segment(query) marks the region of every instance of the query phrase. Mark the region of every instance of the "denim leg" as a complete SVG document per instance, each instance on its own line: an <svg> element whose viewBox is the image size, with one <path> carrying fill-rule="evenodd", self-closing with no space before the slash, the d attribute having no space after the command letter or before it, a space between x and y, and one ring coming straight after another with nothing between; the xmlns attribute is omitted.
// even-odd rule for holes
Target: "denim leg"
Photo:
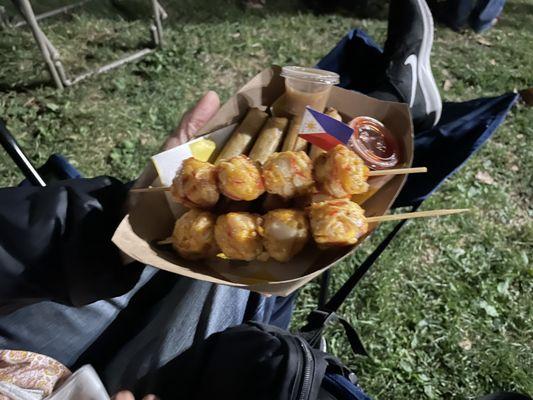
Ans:
<svg viewBox="0 0 533 400"><path fill-rule="evenodd" d="M137 334L125 343L121 350L115 355L103 372L102 378L110 394L121 388L129 388L144 392L148 392L150 388L139 388L135 385L141 377L146 376L180 354L198 340L202 340L211 334L242 323L244 316L250 292L246 290L199 281L182 277L171 291L159 301L144 328ZM151 382L148 378L148 387Z"/></svg>
<svg viewBox="0 0 533 400"><path fill-rule="evenodd" d="M45 301L28 305L18 309L7 315L0 316L0 348L26 350L46 355L55 359L69 367L73 365L77 359L106 329L126 306L133 295L154 275L157 270L148 266L143 272L136 286L126 294L112 299L98 301L89 305L81 307L68 306L49 301Z"/></svg>
<svg viewBox="0 0 533 400"><path fill-rule="evenodd" d="M473 30L479 33L484 31L488 29L493 26L494 21L502 12L505 4L505 0L478 0L474 9L470 15L469 19L469 23Z"/></svg>

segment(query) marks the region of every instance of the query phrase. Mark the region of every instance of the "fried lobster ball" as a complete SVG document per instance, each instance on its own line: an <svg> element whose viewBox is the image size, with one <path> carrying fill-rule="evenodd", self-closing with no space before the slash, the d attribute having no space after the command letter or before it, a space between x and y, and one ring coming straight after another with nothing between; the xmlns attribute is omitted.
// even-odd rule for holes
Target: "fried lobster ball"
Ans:
<svg viewBox="0 0 533 400"><path fill-rule="evenodd" d="M230 259L237 260L251 261L260 256L263 252L263 248L262 239L259 232L261 228L262 219L259 215L246 212L231 212L217 218L215 229L215 239L223 254Z"/></svg>
<svg viewBox="0 0 533 400"><path fill-rule="evenodd" d="M171 188L171 194L176 201L188 207L199 208L211 208L216 204L219 198L219 191L217 186L216 171L215 166L207 162L200 161L192 157L184 161L181 168L174 179Z"/></svg>
<svg viewBox="0 0 533 400"><path fill-rule="evenodd" d="M196 209L191 209L183 215L176 221L172 236L172 244L175 250L184 258L193 260L195 259L208 258L216 255L219 251L218 247L214 239L216 216L210 212Z"/></svg>
<svg viewBox="0 0 533 400"><path fill-rule="evenodd" d="M369 187L366 181L368 177L368 169L361 158L352 151L343 145L337 145L326 153L321 154L315 161L314 166L314 172L316 180L320 190L325 192L336 198L344 198L352 195L366 192Z"/></svg>
<svg viewBox="0 0 533 400"><path fill-rule="evenodd" d="M256 163L244 155L239 155L225 160L221 160L217 165L218 183L220 191L226 196L231 199L249 201L254 200L264 193L264 186L260 171Z"/></svg>
<svg viewBox="0 0 533 400"><path fill-rule="evenodd" d="M306 153L302 151L294 152L290 151L286 151L272 154L263 165L263 175L266 191L272 194L276 194L284 198L290 198L310 192L314 185L312 173L312 162Z"/></svg>
<svg viewBox="0 0 533 400"><path fill-rule="evenodd" d="M347 199L341 199L337 200L332 200L311 204L307 209L309 216L311 229L314 239L318 244L326 247L331 246L343 246L355 244L368 230L368 225L365 218L363 209L355 203Z"/></svg>
<svg viewBox="0 0 533 400"><path fill-rule="evenodd" d="M304 211L292 209L278 209L269 212L263 216L262 233L264 246L267 251L269 256L280 262L287 262L300 252L307 242L309 238L309 225Z"/></svg>

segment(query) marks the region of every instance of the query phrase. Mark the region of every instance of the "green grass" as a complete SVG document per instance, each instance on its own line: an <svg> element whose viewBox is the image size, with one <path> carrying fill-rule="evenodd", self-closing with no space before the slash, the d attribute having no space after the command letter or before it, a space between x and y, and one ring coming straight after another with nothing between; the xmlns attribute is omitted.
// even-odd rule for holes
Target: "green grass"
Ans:
<svg viewBox="0 0 533 400"><path fill-rule="evenodd" d="M409 223L359 286L341 311L358 329L373 358L367 359L352 356L339 327L328 334L330 349L355 369L366 391L380 399L457 398L468 399L503 388L533 393L533 303L531 299L533 271L530 263L533 232L531 221L533 111L519 104L487 145L425 204L425 208L471 207L472 214ZM361 27L382 43L386 33L385 10L372 3L378 17L362 19L347 14L315 16L289 2L270 1L266 11L242 11L231 0L202 5L192 1L164 1L171 16L165 26L167 47L136 63L93 78L60 92L48 84L41 59L27 30L8 30L0 33L0 112L35 164L43 163L52 152L62 153L87 176L109 174L124 179L133 179L186 110L205 90L214 89L225 99L259 70L272 64L314 65L351 27ZM432 61L438 85L447 100L465 100L533 86L533 3L529 0L510 0L499 24L482 37L469 32L459 34L442 27L437 28ZM148 39L146 20L120 18L106 9L83 8L73 16L50 19L43 27L63 54L69 71L79 72L134 48ZM370 242L363 245L352 259L333 268L333 286L338 287L392 225L385 224ZM297 327L316 302L318 285L315 281L303 288L293 323ZM0 184L13 185L22 178L8 158L0 151ZM475 178L478 171L488 172L495 182L488 185Z"/></svg>

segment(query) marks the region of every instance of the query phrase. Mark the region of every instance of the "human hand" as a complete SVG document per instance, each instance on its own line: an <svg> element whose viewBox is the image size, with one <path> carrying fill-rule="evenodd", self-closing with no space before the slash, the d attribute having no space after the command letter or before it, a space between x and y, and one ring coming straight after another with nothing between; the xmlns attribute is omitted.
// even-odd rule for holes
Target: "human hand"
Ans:
<svg viewBox="0 0 533 400"><path fill-rule="evenodd" d="M194 107L184 114L179 125L169 137L168 137L163 146L164 151L182 144L192 139L197 132L216 114L220 107L220 101L218 95L213 91L208 91L198 102Z"/></svg>

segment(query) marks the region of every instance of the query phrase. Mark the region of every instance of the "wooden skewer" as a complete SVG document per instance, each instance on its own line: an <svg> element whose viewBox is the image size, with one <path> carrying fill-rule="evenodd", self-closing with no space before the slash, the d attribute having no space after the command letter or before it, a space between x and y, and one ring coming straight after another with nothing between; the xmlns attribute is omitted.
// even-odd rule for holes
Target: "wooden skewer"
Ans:
<svg viewBox="0 0 533 400"><path fill-rule="evenodd" d="M369 217L365 218L368 223L376 222L393 221L407 219L419 218L426 217L432 217L448 215L462 213L470 211L470 209L443 209L441 210L435 210L423 211L408 213L392 214L379 216Z"/></svg>
<svg viewBox="0 0 533 400"><path fill-rule="evenodd" d="M422 173L426 173L428 168L424 167L416 167L414 168L402 168L383 170L378 170L370 171L367 176L377 176L394 175L405 174Z"/></svg>
<svg viewBox="0 0 533 400"><path fill-rule="evenodd" d="M149 192L153 192L170 191L172 187L168 186L163 186L161 187L156 187L140 188L136 188L129 190L132 192L136 193Z"/></svg>
<svg viewBox="0 0 533 400"><path fill-rule="evenodd" d="M376 176L393 175L406 174L419 173L423 173L427 172L427 167L417 167L415 168L400 168L396 169L384 170L369 171L368 176ZM131 189L131 192L135 193L152 192L170 191L172 187L150 187L146 188L139 188Z"/></svg>
<svg viewBox="0 0 533 400"><path fill-rule="evenodd" d="M163 245L172 244L172 238L170 237L165 239L164 239L157 242L158 245Z"/></svg>

